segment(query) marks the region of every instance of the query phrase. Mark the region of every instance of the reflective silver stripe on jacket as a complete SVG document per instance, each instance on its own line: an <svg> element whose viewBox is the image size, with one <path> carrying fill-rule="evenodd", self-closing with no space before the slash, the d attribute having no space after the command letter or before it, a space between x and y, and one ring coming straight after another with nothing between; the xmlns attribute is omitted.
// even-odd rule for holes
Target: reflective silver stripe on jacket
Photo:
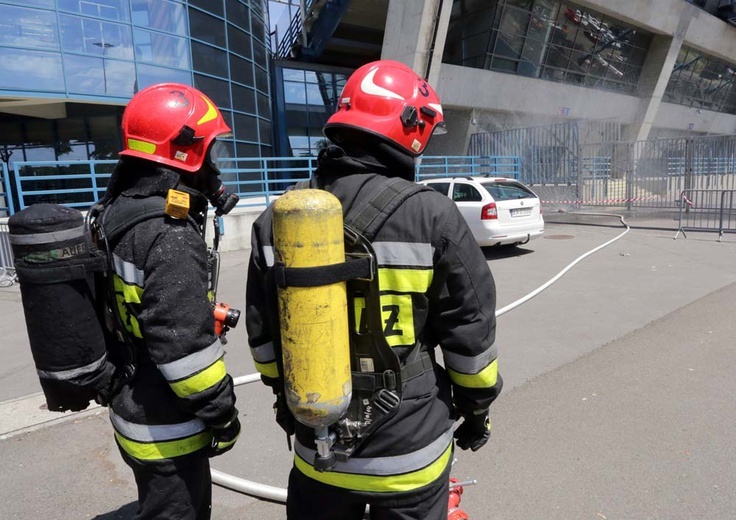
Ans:
<svg viewBox="0 0 736 520"><path fill-rule="evenodd" d="M132 263L124 260L116 254L113 254L113 265L115 272L126 284L133 285L140 287L144 287L144 271L138 268Z"/></svg>
<svg viewBox="0 0 736 520"><path fill-rule="evenodd" d="M446 367L465 374L476 374L488 366L498 355L498 347L494 344L491 348L476 356L466 356L443 350L443 356Z"/></svg>
<svg viewBox="0 0 736 520"><path fill-rule="evenodd" d="M271 362L275 360L275 354L274 347L272 341L264 344L257 347L251 347L251 352L253 359L257 362L262 363L266 363Z"/></svg>
<svg viewBox="0 0 736 520"><path fill-rule="evenodd" d="M372 245L377 257L377 261L379 265L386 266L390 265L401 266L433 267L433 260L434 250L430 243L387 242L374 242Z"/></svg>
<svg viewBox="0 0 736 520"><path fill-rule="evenodd" d="M37 370L38 376L45 379L64 380L70 380L96 371L104 365L106 361L107 355L105 352L99 359L85 366L71 369L57 371Z"/></svg>
<svg viewBox="0 0 736 520"><path fill-rule="evenodd" d="M453 438L453 430L451 429L429 445L412 453L388 457L362 458L350 458L345 462L337 461L334 471L336 472L366 475L384 476L397 475L417 471L427 466L439 458L447 449ZM311 464L315 459L316 451L301 445L297 439L295 445L295 451L303 459Z"/></svg>
<svg viewBox="0 0 736 520"><path fill-rule="evenodd" d="M378 265L392 265L426 267L433 267L434 248L428 243L388 242L376 242L372 244L377 257ZM275 264L274 250L273 246L263 246L264 260L269 268Z"/></svg>
<svg viewBox="0 0 736 520"><path fill-rule="evenodd" d="M159 369L167 381L176 381L185 378L202 370L210 366L224 355L224 348L218 337L210 346L202 350L193 353L177 360L167 363L157 365Z"/></svg>
<svg viewBox="0 0 736 520"><path fill-rule="evenodd" d="M9 240L11 244L24 245L42 244L65 241L85 236L87 232L86 228L83 224L82 226L70 229L50 232L21 235L9 234Z"/></svg>
<svg viewBox="0 0 736 520"><path fill-rule="evenodd" d="M131 440L141 442L156 442L173 440L188 437L205 431L206 425L202 420L197 418L183 423L162 425L147 425L130 422L118 416L110 408L109 412L111 421L116 431Z"/></svg>

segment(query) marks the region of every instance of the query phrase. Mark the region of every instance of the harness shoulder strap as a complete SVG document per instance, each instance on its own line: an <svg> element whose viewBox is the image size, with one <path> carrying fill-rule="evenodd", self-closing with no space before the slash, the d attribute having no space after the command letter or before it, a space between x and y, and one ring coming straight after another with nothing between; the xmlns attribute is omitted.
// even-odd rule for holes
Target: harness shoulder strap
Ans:
<svg viewBox="0 0 736 520"><path fill-rule="evenodd" d="M413 183L400 178L389 178L383 184L380 190L363 204L355 207L349 211L344 222L344 226L364 237L370 243L387 220L405 200L419 192L431 190L431 188ZM286 268L282 266L277 266L275 277L276 284L280 287L294 286L299 287L308 287L325 285L358 278L369 278L371 274L371 266L370 259L363 258L348 260L344 264L306 268ZM310 181L301 181L295 185L293 189L305 189L311 186Z"/></svg>
<svg viewBox="0 0 736 520"><path fill-rule="evenodd" d="M400 205L410 197L420 192L433 189L399 178L389 178L384 183L381 190L364 204L349 211L345 219L345 225L358 232L371 242L390 216L397 210Z"/></svg>
<svg viewBox="0 0 736 520"><path fill-rule="evenodd" d="M104 227L105 234L108 240L114 242L137 224L146 220L165 215L165 200L161 197L146 197L148 198L138 199L135 204L127 204L113 213L103 210L103 217L102 224Z"/></svg>

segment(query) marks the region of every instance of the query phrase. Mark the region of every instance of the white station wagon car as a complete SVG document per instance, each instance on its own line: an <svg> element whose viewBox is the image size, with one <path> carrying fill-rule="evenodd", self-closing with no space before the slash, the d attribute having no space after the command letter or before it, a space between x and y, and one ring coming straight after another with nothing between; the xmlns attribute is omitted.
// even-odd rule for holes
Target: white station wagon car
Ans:
<svg viewBox="0 0 736 520"><path fill-rule="evenodd" d="M478 244L482 246L501 245L522 245L544 233L544 224L540 199L530 188L515 179L498 177L475 177L434 178L418 181L449 197L454 201L467 222Z"/></svg>

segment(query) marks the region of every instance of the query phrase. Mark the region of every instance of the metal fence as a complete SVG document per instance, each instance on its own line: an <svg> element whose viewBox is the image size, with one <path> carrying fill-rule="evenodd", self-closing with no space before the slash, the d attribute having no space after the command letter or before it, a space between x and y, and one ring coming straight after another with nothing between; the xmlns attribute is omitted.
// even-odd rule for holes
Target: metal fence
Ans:
<svg viewBox="0 0 736 520"><path fill-rule="evenodd" d="M8 195L12 193L10 189L10 179L8 166L4 161L0 161L0 188L2 191L0 194L0 216L14 213L12 197Z"/></svg>
<svg viewBox="0 0 736 520"><path fill-rule="evenodd" d="M682 190L680 197L680 207L678 215L678 230L674 238L678 237L681 232L686 237L685 231L693 230L718 232L720 242L724 233L736 233L736 208L734 204L736 190L700 189Z"/></svg>
<svg viewBox="0 0 736 520"><path fill-rule="evenodd" d="M471 135L467 154L474 156L512 156L520 158L520 180L526 183L540 185L553 184L563 184L570 185L578 182L580 151L581 146L593 142L615 142L620 140L621 126L619 122L614 120L576 121L557 124L505 130Z"/></svg>
<svg viewBox="0 0 736 520"><path fill-rule="evenodd" d="M66 161L47 162L31 161L14 163L12 170L6 171L4 192L0 196L9 201L7 207L0 209L0 216L11 214L35 203L59 203L82 210L86 209L103 195L117 161L112 160ZM264 158L228 158L219 160L223 183L242 198L239 207L261 207L269 204L289 186L299 181L311 178L317 167L316 157L268 157ZM521 163L519 157L479 157L457 156L442 157L428 156L416 168L416 179L441 176L495 175L499 176L518 177Z"/></svg>
<svg viewBox="0 0 736 520"><path fill-rule="evenodd" d="M580 167L576 184L578 196L582 204L624 206L628 209L637 208L650 208L677 209L681 207L681 194L683 190L723 190L736 189L736 136L717 136L715 137L688 138L588 144L581 147Z"/></svg>
<svg viewBox="0 0 736 520"><path fill-rule="evenodd" d="M12 285L15 279L14 260L11 246L9 240L9 235L8 226L5 224L0 224L0 287L6 287Z"/></svg>
<svg viewBox="0 0 736 520"><path fill-rule="evenodd" d="M416 181L432 177L475 176L491 175L493 176L519 178L521 170L521 159L517 156L483 156L479 157L473 156L445 156L441 157L424 157L416 170Z"/></svg>

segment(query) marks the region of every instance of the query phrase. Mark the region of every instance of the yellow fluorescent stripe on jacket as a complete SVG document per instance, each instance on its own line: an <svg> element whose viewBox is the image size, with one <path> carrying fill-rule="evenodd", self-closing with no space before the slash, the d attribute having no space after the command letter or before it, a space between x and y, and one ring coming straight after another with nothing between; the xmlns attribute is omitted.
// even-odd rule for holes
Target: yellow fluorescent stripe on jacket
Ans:
<svg viewBox="0 0 736 520"><path fill-rule="evenodd" d="M131 456L140 460L154 460L169 459L189 454L210 445L212 437L212 433L206 431L187 438L175 440L146 443L139 442L128 439L115 431L115 436L122 449Z"/></svg>
<svg viewBox="0 0 736 520"><path fill-rule="evenodd" d="M254 360L254 365L257 371L261 374L268 377L273 378L279 378L279 373L277 364L275 361L267 363L260 363Z"/></svg>
<svg viewBox="0 0 736 520"><path fill-rule="evenodd" d="M450 460L452 452L452 442L440 457L426 467L419 470L398 475L383 476L371 475L359 475L334 471L322 472L317 471L307 462L295 454L295 466L308 477L320 482L338 487L357 491L383 493L400 492L405 492L420 488L433 482L442 474Z"/></svg>
<svg viewBox="0 0 736 520"><path fill-rule="evenodd" d="M433 270L429 269L408 269L378 268L379 291L387 291L424 293L428 290L433 278Z"/></svg>
<svg viewBox="0 0 736 520"><path fill-rule="evenodd" d="M178 381L170 382L170 386L178 397L184 397L201 392L213 386L221 381L226 376L227 372L223 358L220 359L200 372L192 376Z"/></svg>
<svg viewBox="0 0 736 520"><path fill-rule="evenodd" d="M463 374L450 369L447 370L452 381L454 383L467 388L489 388L494 386L497 382L498 370L497 358L485 368L476 374L471 375L467 374Z"/></svg>
<svg viewBox="0 0 736 520"><path fill-rule="evenodd" d="M126 284L116 273L113 277L114 291L115 291L119 315L127 330L137 338L142 338L139 324L137 319L128 312L125 304L140 304L143 293L143 289L135 285Z"/></svg>
<svg viewBox="0 0 736 520"><path fill-rule="evenodd" d="M412 297L408 294L397 295L393 294L380 295L381 312L384 325L384 329L383 333L388 344L392 347L399 345L414 345L416 340L415 335Z"/></svg>

